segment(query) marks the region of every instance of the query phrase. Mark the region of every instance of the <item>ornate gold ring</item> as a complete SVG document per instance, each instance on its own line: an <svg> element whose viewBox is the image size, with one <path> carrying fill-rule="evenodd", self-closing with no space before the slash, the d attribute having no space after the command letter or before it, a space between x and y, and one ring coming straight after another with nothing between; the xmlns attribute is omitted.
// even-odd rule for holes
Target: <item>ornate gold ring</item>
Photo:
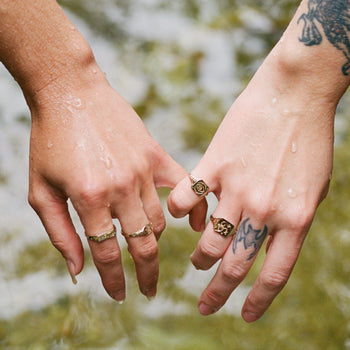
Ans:
<svg viewBox="0 0 350 350"><path fill-rule="evenodd" d="M195 194L200 197L205 196L209 191L209 186L202 180L196 179L194 176L190 175L189 174L190 180L191 178L192 183L191 187Z"/></svg>
<svg viewBox="0 0 350 350"><path fill-rule="evenodd" d="M230 223L230 222L223 218L216 218L211 215L210 217L211 223L212 221L214 231L219 234L225 237L236 234L236 231L234 225Z"/></svg>

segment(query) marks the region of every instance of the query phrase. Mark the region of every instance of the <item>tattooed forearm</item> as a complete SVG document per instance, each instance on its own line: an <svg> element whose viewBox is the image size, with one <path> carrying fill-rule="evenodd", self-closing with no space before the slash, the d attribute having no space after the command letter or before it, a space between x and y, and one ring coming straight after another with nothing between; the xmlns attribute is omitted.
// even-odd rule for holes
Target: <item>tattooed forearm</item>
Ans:
<svg viewBox="0 0 350 350"><path fill-rule="evenodd" d="M242 242L245 249L246 250L250 248L254 248L254 250L249 256L247 260L249 260L254 257L261 246L267 234L268 230L267 226L265 224L263 229L254 229L250 223L249 224L250 219L248 218L241 223L236 236L234 240L232 248L235 254L239 243Z"/></svg>
<svg viewBox="0 0 350 350"><path fill-rule="evenodd" d="M318 45L322 42L322 35L317 24L322 27L324 34L330 43L339 50L342 51L347 61L346 61L342 67L342 73L347 76L350 69L350 43L348 33L350 30L350 0L308 0L308 12L303 14L299 19L298 23L303 20L304 24L301 38L298 39L307 46Z"/></svg>

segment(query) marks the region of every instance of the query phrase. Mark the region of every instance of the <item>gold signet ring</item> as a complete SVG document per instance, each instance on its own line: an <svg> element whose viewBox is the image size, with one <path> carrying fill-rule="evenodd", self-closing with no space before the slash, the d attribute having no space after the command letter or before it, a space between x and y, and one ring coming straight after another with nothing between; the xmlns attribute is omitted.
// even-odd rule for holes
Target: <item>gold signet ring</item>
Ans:
<svg viewBox="0 0 350 350"><path fill-rule="evenodd" d="M199 180L194 177L195 176L189 175L190 179L191 179L192 183L191 187L195 194L200 197L204 196L208 193L209 189L209 187L203 180Z"/></svg>
<svg viewBox="0 0 350 350"><path fill-rule="evenodd" d="M216 218L211 215L210 217L211 223L212 221L214 231L219 234L225 237L236 234L236 232L233 224L230 223L230 222L223 218Z"/></svg>

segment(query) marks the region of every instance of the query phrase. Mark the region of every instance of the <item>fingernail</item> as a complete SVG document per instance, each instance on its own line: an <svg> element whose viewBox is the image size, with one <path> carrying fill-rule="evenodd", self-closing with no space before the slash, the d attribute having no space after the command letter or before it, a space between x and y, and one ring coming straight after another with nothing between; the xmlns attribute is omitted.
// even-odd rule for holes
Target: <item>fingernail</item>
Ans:
<svg viewBox="0 0 350 350"><path fill-rule="evenodd" d="M244 311L242 315L244 320L249 323L252 322L256 321L259 317L259 316L254 313L248 311Z"/></svg>
<svg viewBox="0 0 350 350"><path fill-rule="evenodd" d="M213 308L206 304L202 302L201 302L198 307L201 315L206 316L214 313L220 308Z"/></svg>
<svg viewBox="0 0 350 350"><path fill-rule="evenodd" d="M69 273L73 284L76 285L77 283L77 281L75 273L75 268L74 264L71 260L67 260L66 262Z"/></svg>
<svg viewBox="0 0 350 350"><path fill-rule="evenodd" d="M142 294L144 294L148 300L149 301L153 300L156 297L157 289L153 288L155 289L147 290L142 290Z"/></svg>
<svg viewBox="0 0 350 350"><path fill-rule="evenodd" d="M115 294L114 293L113 299L120 305L122 305L125 301L125 293L124 291L120 291Z"/></svg>

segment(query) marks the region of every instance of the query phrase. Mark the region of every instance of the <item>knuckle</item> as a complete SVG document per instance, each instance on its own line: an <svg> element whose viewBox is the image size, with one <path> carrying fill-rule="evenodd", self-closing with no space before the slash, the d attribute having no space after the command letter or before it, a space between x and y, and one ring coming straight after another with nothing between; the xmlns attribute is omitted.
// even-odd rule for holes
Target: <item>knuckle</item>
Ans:
<svg viewBox="0 0 350 350"><path fill-rule="evenodd" d="M255 220L259 222L266 222L271 214L273 213L274 209L274 201L272 197L273 196L268 193L260 196L256 194L249 200L248 205L250 211Z"/></svg>
<svg viewBox="0 0 350 350"><path fill-rule="evenodd" d="M227 298L219 289L213 288L207 288L206 292L206 298L208 302L209 300L209 304L214 305L220 305L224 304Z"/></svg>
<svg viewBox="0 0 350 350"><path fill-rule="evenodd" d="M272 214L273 210L272 200L269 200L269 198L265 198L265 200L259 202L255 218L258 221L262 223L266 222L271 214Z"/></svg>
<svg viewBox="0 0 350 350"><path fill-rule="evenodd" d="M217 246L211 241L208 240L204 242L199 246L199 250L200 254L213 259L217 259L221 258L222 254L223 254Z"/></svg>
<svg viewBox="0 0 350 350"><path fill-rule="evenodd" d="M247 303L249 304L249 308L259 312L259 313L263 312L268 308L272 301L272 300L265 298L264 296L249 294L247 297Z"/></svg>
<svg viewBox="0 0 350 350"><path fill-rule="evenodd" d="M127 197L135 191L136 178L136 174L131 171L124 171L122 175L121 173L116 180L115 185L115 189L118 194L119 195L123 197Z"/></svg>
<svg viewBox="0 0 350 350"><path fill-rule="evenodd" d="M32 189L31 189L28 194L28 202L33 209L37 212L39 212L46 202L46 200L43 195L40 191L36 191Z"/></svg>
<svg viewBox="0 0 350 350"><path fill-rule="evenodd" d="M158 201L154 200L153 204L147 204L147 209L148 217L152 223L153 227L153 231L155 234L159 234L164 231L164 230L166 226L166 222L161 204Z"/></svg>
<svg viewBox="0 0 350 350"><path fill-rule="evenodd" d="M41 205L41 203L36 195L33 191L30 191L28 194L28 202L33 209L37 211Z"/></svg>
<svg viewBox="0 0 350 350"><path fill-rule="evenodd" d="M302 231L307 227L309 226L313 219L314 214L315 210L314 211L313 207L307 205L299 204L299 205L292 207L289 208L288 213L286 218L288 227L289 227L297 231Z"/></svg>
<svg viewBox="0 0 350 350"><path fill-rule="evenodd" d="M94 260L96 264L101 265L106 265L115 264L120 258L120 253L116 250L106 249L102 249L95 252L94 253Z"/></svg>
<svg viewBox="0 0 350 350"><path fill-rule="evenodd" d="M137 254L137 257L143 261L148 262L148 261L152 261L156 259L158 255L158 248L157 244L152 241L151 243L145 244L140 248Z"/></svg>
<svg viewBox="0 0 350 350"><path fill-rule="evenodd" d="M227 264L223 266L222 272L223 278L229 281L230 282L239 282L243 280L247 272L239 265L235 265Z"/></svg>
<svg viewBox="0 0 350 350"><path fill-rule="evenodd" d="M166 226L166 221L163 215L162 217L153 223L153 231L155 235L161 234L164 230Z"/></svg>
<svg viewBox="0 0 350 350"><path fill-rule="evenodd" d="M280 271L279 272L275 271L276 272L269 272L260 277L260 284L268 290L277 291L281 290L286 283L288 279L288 273L287 273Z"/></svg>
<svg viewBox="0 0 350 350"><path fill-rule="evenodd" d="M52 244L56 249L62 253L65 250L66 246L65 242L61 240L56 237L52 237L51 235L50 240Z"/></svg>
<svg viewBox="0 0 350 350"><path fill-rule="evenodd" d="M97 183L90 184L88 183L83 186L78 193L78 197L80 202L89 206L94 204L99 203L105 198L107 193L107 189L103 185L99 184L96 182Z"/></svg>

